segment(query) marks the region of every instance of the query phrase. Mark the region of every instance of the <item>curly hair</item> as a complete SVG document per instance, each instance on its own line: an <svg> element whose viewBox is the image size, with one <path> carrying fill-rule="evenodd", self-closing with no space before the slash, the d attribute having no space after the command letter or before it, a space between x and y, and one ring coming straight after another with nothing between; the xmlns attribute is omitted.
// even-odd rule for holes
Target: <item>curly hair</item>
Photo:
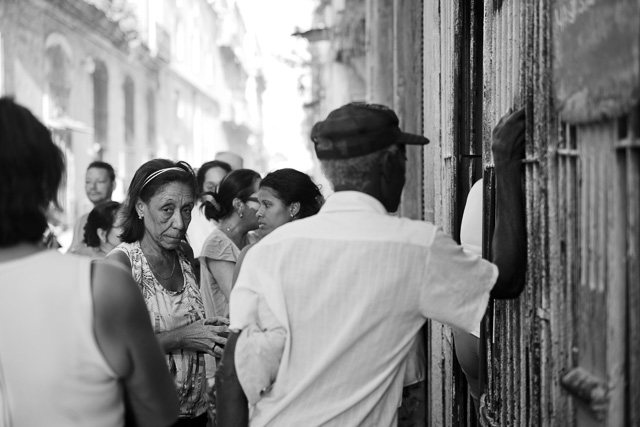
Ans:
<svg viewBox="0 0 640 427"><path fill-rule="evenodd" d="M87 245L87 246L96 248L100 246L101 241L97 233L98 228L104 230L108 233L112 228L116 218L116 214L121 205L119 202L111 201L107 201L102 203L97 204L88 215L86 223L84 227L84 241Z"/></svg>
<svg viewBox="0 0 640 427"><path fill-rule="evenodd" d="M319 188L311 179L307 174L290 168L284 168L267 174L260 184L260 188L268 188L274 191L276 196L288 206L295 202L300 203L300 209L295 218L300 219L316 214L324 203L324 199Z"/></svg>
<svg viewBox="0 0 640 427"><path fill-rule="evenodd" d="M58 189L64 177L65 165L63 153L55 144L48 129L26 108L16 103L9 97L1 97L0 102L0 218L0 246L10 246L23 242L36 243L40 241L48 227L47 217L49 209L52 205L59 208L58 198Z"/></svg>
<svg viewBox="0 0 640 427"><path fill-rule="evenodd" d="M152 159L140 166L134 175L128 191L127 196L122 212L122 217L123 221L122 225L123 231L120 237L123 242L132 243L139 240L143 237L145 229L143 221L139 220L136 210L136 204L139 199L146 203L161 189L168 184L176 182L187 184L195 198L197 191L197 182L193 171L189 164L183 161L176 162L166 159ZM177 168L180 170L167 170L166 172L158 174L162 169Z"/></svg>
<svg viewBox="0 0 640 427"><path fill-rule="evenodd" d="M252 169L238 169L232 171L224 177L219 186L217 192L207 192L203 194L213 197L211 201L205 200L202 205L204 210L205 218L219 221L230 215L233 211L233 200L237 198L245 203L253 193L254 186L256 181L260 180L260 175Z"/></svg>

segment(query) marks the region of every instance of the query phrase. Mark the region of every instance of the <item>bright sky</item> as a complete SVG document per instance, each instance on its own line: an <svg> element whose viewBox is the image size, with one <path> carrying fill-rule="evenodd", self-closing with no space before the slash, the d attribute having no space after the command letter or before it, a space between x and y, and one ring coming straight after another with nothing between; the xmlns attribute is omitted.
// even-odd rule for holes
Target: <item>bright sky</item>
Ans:
<svg viewBox="0 0 640 427"><path fill-rule="evenodd" d="M248 31L255 33L262 53L263 72L266 80L266 89L263 100L264 145L270 156L269 171L284 167L291 167L308 173L312 167L312 157L306 146L308 135L303 134L301 126L305 118L303 107L304 100L298 89L299 77L308 70L286 64L292 60L299 64L309 57L306 40L291 36L297 29L308 30L311 26L313 10L317 4L317 0L236 0L244 16Z"/></svg>

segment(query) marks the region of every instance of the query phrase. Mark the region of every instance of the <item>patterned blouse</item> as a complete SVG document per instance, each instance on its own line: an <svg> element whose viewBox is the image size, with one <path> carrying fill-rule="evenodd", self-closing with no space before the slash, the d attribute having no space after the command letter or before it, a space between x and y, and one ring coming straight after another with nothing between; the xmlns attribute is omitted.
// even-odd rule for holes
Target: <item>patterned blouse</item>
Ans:
<svg viewBox="0 0 640 427"><path fill-rule="evenodd" d="M140 288L151 318L152 325L155 333L170 331L187 325L205 318L203 302L199 292L193 271L184 253L178 250L180 264L185 281L183 288L180 292L169 291L160 284L152 273L147 260L140 247L139 241L132 243L122 243L114 249L124 252L131 262L133 278ZM189 418L199 416L207 410L204 354L193 351L179 349L165 354L169 369L176 383L180 406L180 416Z"/></svg>

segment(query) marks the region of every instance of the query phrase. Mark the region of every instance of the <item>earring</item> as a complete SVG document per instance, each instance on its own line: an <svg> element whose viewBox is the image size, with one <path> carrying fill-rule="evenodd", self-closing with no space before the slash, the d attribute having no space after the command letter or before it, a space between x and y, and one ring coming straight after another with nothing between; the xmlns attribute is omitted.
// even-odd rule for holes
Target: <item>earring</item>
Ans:
<svg viewBox="0 0 640 427"><path fill-rule="evenodd" d="M141 221L143 219L143 215L142 214L138 214L138 217Z"/></svg>
<svg viewBox="0 0 640 427"><path fill-rule="evenodd" d="M240 218L243 218L243 214L244 213L240 212L239 213Z"/></svg>
<svg viewBox="0 0 640 427"><path fill-rule="evenodd" d="M295 214L294 216L293 212L290 212L290 217L293 218L294 218Z"/></svg>

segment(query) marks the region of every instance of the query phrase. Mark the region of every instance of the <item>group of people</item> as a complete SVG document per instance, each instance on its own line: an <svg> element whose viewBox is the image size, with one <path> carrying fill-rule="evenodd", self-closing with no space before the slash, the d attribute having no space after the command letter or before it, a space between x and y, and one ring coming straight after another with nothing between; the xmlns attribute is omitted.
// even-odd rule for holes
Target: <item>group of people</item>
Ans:
<svg viewBox="0 0 640 427"><path fill-rule="evenodd" d="M311 137L318 157L335 193L326 200L309 176L293 169L279 169L262 177L251 169L235 168L220 160L205 163L196 174L186 162L163 159L149 160L136 171L122 204L110 200L116 182L112 167L96 161L87 168L86 190L95 208L76 224L71 252L79 256L64 255L42 247L49 206L57 203L57 193L64 171L64 160L46 128L26 109L7 97L0 99L0 199L0 288L7 297L0 300L0 426L74 425L207 426L213 396L217 426L395 425L407 363L406 359L425 320L431 318L469 332L477 329L490 296L514 298L522 287L522 257L526 252L519 169L524 147L524 112L512 113L495 128L493 146L499 207L493 239L493 264L464 249L434 225L388 215L398 209L405 180L406 144L427 145L426 137L402 132L395 112L381 105L357 103L345 105L314 126Z"/></svg>

